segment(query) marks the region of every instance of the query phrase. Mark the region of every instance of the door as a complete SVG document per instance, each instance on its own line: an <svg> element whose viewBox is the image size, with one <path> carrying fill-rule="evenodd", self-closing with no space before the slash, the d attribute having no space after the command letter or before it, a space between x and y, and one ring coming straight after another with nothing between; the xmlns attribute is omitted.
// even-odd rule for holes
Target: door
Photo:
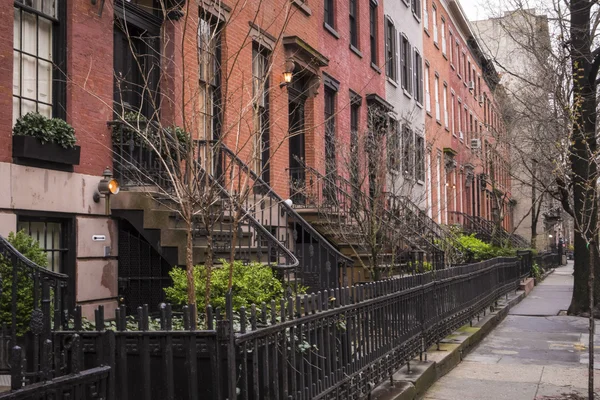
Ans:
<svg viewBox="0 0 600 400"><path fill-rule="evenodd" d="M289 160L290 182L290 197L295 204L305 204L306 200L306 176L304 163L305 159L305 134L304 111L306 98L301 94L303 93L291 87L289 89Z"/></svg>

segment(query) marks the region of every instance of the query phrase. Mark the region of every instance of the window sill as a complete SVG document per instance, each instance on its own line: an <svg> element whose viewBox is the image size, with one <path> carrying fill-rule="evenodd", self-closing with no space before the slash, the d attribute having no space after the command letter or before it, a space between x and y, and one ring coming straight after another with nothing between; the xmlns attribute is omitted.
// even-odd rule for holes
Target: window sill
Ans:
<svg viewBox="0 0 600 400"><path fill-rule="evenodd" d="M371 64L371 68L375 70L377 73L381 74L382 72L380 68L375 64L372 61Z"/></svg>
<svg viewBox="0 0 600 400"><path fill-rule="evenodd" d="M441 120L437 119L436 118L436 123L440 126L442 126Z"/></svg>
<svg viewBox="0 0 600 400"><path fill-rule="evenodd" d="M422 186L424 186L425 182L423 180L419 179L417 179L416 183Z"/></svg>
<svg viewBox="0 0 600 400"><path fill-rule="evenodd" d="M411 94L405 89L403 87L403 92L405 96L409 99L412 99L413 98Z"/></svg>
<svg viewBox="0 0 600 400"><path fill-rule="evenodd" d="M443 57L447 60L448 60L447 53L442 52Z"/></svg>
<svg viewBox="0 0 600 400"><path fill-rule="evenodd" d="M339 34L335 29L325 22L324 23L323 25L326 30L337 39L341 38Z"/></svg>
<svg viewBox="0 0 600 400"><path fill-rule="evenodd" d="M386 78L388 83L389 83L395 87L398 88L399 85L398 82L394 81L393 79L388 76Z"/></svg>
<svg viewBox="0 0 600 400"><path fill-rule="evenodd" d="M416 104L419 108L423 109L423 104L418 101L419 100L416 100Z"/></svg>
<svg viewBox="0 0 600 400"><path fill-rule="evenodd" d="M426 115L430 117L431 118L433 118L431 111L426 111Z"/></svg>
<svg viewBox="0 0 600 400"><path fill-rule="evenodd" d="M454 133L453 131L452 136L456 138L457 136L455 132Z"/></svg>
<svg viewBox="0 0 600 400"><path fill-rule="evenodd" d="M455 70L455 67L453 63L451 61L450 66L452 70Z"/></svg>
<svg viewBox="0 0 600 400"><path fill-rule="evenodd" d="M435 47L439 50L440 48L438 43L434 38L434 42L433 43Z"/></svg>
<svg viewBox="0 0 600 400"><path fill-rule="evenodd" d="M306 4L306 0L292 0L292 4L302 11L305 15L310 16L312 15L312 11Z"/></svg>
<svg viewBox="0 0 600 400"><path fill-rule="evenodd" d="M354 53L360 58L362 59L363 57L363 55L361 51L357 48L351 44L349 46L350 50Z"/></svg>
<svg viewBox="0 0 600 400"><path fill-rule="evenodd" d="M457 71L457 77L460 78L458 79L462 81L462 76L459 71L458 73Z"/></svg>
<svg viewBox="0 0 600 400"><path fill-rule="evenodd" d="M427 36L429 37L431 36L428 28L426 27L424 27L424 31Z"/></svg>
<svg viewBox="0 0 600 400"><path fill-rule="evenodd" d="M421 16L420 16L413 12L413 14L412 12L413 16L418 23L420 24L421 22Z"/></svg>
<svg viewBox="0 0 600 400"><path fill-rule="evenodd" d="M445 129L447 132L451 132L450 131L449 127L445 127Z"/></svg>

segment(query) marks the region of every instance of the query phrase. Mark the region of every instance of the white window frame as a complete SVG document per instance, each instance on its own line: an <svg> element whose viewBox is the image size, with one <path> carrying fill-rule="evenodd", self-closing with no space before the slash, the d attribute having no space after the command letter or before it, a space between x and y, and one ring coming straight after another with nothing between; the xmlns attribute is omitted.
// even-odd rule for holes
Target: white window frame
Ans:
<svg viewBox="0 0 600 400"><path fill-rule="evenodd" d="M439 96L439 77L436 73L434 80L434 93L436 112L436 119L439 123L441 120L440 99Z"/></svg>
<svg viewBox="0 0 600 400"><path fill-rule="evenodd" d="M430 66L427 62L425 65L425 105L426 111L430 113L431 111L431 103L430 82Z"/></svg>

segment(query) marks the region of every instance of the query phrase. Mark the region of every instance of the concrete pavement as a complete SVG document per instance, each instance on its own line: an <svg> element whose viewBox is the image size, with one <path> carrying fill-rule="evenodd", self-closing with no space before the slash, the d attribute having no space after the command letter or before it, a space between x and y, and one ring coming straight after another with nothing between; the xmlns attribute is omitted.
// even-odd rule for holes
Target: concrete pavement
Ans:
<svg viewBox="0 0 600 400"><path fill-rule="evenodd" d="M588 322L586 318L559 316L569 306L573 284L572 261L567 266L559 268L537 287L518 305L514 307L504 321L482 341L480 345L466 357L462 363L435 383L426 393L424 398L430 400L530 400L567 393L587 394L587 364ZM595 347L596 389L600 390L600 335L595 335L596 343Z"/></svg>

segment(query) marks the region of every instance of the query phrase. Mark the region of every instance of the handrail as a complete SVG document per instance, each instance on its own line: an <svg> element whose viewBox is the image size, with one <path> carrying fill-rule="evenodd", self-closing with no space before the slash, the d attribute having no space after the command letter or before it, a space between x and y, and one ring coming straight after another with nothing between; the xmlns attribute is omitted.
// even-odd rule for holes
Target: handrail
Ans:
<svg viewBox="0 0 600 400"><path fill-rule="evenodd" d="M13 256L17 257L18 261L25 265L33 271L37 272L44 276L51 278L60 282L66 286L68 278L68 275L52 271L38 265L27 258L21 253L9 242L5 238L0 235L0 252L4 249L8 251Z"/></svg>
<svg viewBox="0 0 600 400"><path fill-rule="evenodd" d="M287 214L291 214L304 229L321 242L326 248L337 256L349 263L349 265L353 265L352 259L344 255L322 236L318 232L315 228L307 222L271 188L272 187L268 184L259 176L242 160L231 150L224 144L220 141L216 140L199 140L198 144L216 144L238 164L245 172L249 174L252 179L265 187L269 188L268 194L274 198L278 203L285 210Z"/></svg>
<svg viewBox="0 0 600 400"><path fill-rule="evenodd" d="M423 251L422 247L406 236L400 232L396 230L399 235L408 243L412 246L419 249L419 250ZM318 177L324 182L325 178L319 171L309 166L305 165L301 168L303 168L309 171L314 174ZM351 187L352 187L352 183L344 177L340 175L336 175L336 179L341 181ZM339 185L336 189L342 193L345 197L351 199L352 195L350 194ZM397 220L399 219L391 212L385 207L384 210L388 216ZM359 191L360 195L367 199L372 199L368 196L362 191ZM393 229L395 227L390 227ZM435 250L440 250L439 248Z"/></svg>
<svg viewBox="0 0 600 400"><path fill-rule="evenodd" d="M238 204L236 205L255 228L261 231L268 239L285 253L292 261L290 264L284 265L278 264L276 268L279 269L295 269L299 264L299 260L293 253L276 238L258 221L246 210ZM212 183L219 189L221 193L231 198L231 194L215 179L215 177L205 171L199 163L197 163L198 168L207 174Z"/></svg>

